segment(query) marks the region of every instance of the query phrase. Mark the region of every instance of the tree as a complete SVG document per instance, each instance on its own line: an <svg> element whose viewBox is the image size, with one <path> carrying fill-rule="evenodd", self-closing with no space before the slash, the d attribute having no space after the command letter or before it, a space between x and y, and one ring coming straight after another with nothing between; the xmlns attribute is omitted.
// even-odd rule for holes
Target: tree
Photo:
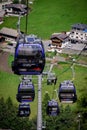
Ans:
<svg viewBox="0 0 87 130"><path fill-rule="evenodd" d="M6 110L6 107L5 102L3 97L1 97L0 102L0 128L3 128L6 117L6 112L5 114Z"/></svg>
<svg viewBox="0 0 87 130"><path fill-rule="evenodd" d="M46 92L43 99L42 106L42 114L44 119L46 115L46 110L48 101L50 100L50 96L49 96L48 92Z"/></svg>
<svg viewBox="0 0 87 130"><path fill-rule="evenodd" d="M16 105L14 105L10 97L9 96L5 103L4 98L1 98L0 101L0 128L6 129L19 130L25 129L28 130L30 129L31 130L31 126L32 126L31 122L28 117L24 118L18 117L17 114L17 109L18 109Z"/></svg>
<svg viewBox="0 0 87 130"><path fill-rule="evenodd" d="M60 107L60 114L57 116L55 126L56 124L56 129L63 130L75 130L74 123L74 114L71 110L70 106L68 105L64 108L62 104Z"/></svg>
<svg viewBox="0 0 87 130"><path fill-rule="evenodd" d="M7 129L8 127L8 129L12 127L13 124L12 123L13 120L15 119L16 109L14 106L10 97L9 96L5 103L5 109L3 119L4 117L4 123L3 127ZM3 111L3 110L2 109L2 111Z"/></svg>
<svg viewBox="0 0 87 130"><path fill-rule="evenodd" d="M26 0L21 0L21 4L26 4Z"/></svg>
<svg viewBox="0 0 87 130"><path fill-rule="evenodd" d="M79 99L78 98L77 107L77 113L80 113L81 117L81 130L86 130L87 128L87 90L86 88L84 92L83 90L83 92Z"/></svg>
<svg viewBox="0 0 87 130"><path fill-rule="evenodd" d="M86 117L87 119L87 93L85 92L83 93L82 94L82 95L78 101L79 112L80 110L81 112L85 119Z"/></svg>
<svg viewBox="0 0 87 130"><path fill-rule="evenodd" d="M75 130L75 121L74 123L75 115L73 111L72 111L69 105L68 105L64 108L62 104L60 107L60 112L58 116L45 116L46 124L46 130Z"/></svg>
<svg viewBox="0 0 87 130"><path fill-rule="evenodd" d="M13 0L13 4L18 4L19 2L19 0Z"/></svg>

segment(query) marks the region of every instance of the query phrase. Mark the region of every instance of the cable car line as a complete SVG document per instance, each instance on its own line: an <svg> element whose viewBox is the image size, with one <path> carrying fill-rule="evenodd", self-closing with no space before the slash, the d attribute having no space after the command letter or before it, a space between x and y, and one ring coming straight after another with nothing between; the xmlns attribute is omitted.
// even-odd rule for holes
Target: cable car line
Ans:
<svg viewBox="0 0 87 130"><path fill-rule="evenodd" d="M17 24L17 31L20 37L21 33L20 28L20 24L21 14L19 14L19 18Z"/></svg>
<svg viewBox="0 0 87 130"><path fill-rule="evenodd" d="M75 59L78 59L79 57L82 53L85 48L86 48L87 44L86 43L83 49L82 49Z"/></svg>
<svg viewBox="0 0 87 130"><path fill-rule="evenodd" d="M28 18L28 9L29 11L28 6L28 0L26 1L27 9L26 19L26 23L25 34L27 34L27 30Z"/></svg>
<svg viewBox="0 0 87 130"><path fill-rule="evenodd" d="M74 67L75 63L73 63L72 67L71 65L72 73L72 80L70 81L74 81L75 79L75 74Z"/></svg>
<svg viewBox="0 0 87 130"><path fill-rule="evenodd" d="M52 95L52 99L54 99L54 94L55 90L55 86L54 84Z"/></svg>
<svg viewBox="0 0 87 130"><path fill-rule="evenodd" d="M34 85L32 82L32 75L38 75L38 90L37 88L38 96L38 105L37 126L37 130L41 130L42 128L42 99L41 101L42 95L42 73L43 72L45 65L45 52L43 44L41 39L40 39L34 35L27 35L28 14L28 0L26 2L27 6L26 23L25 34L21 34L20 29L20 19L21 15L19 16L19 20L17 26L18 26L18 30L19 36L17 40L17 44L15 50L14 60L12 63L12 72L13 70L14 74L21 75L24 77L22 79L20 76L20 83L18 86L18 92L16 96L17 101L21 104L19 104L18 112L18 116L23 117L28 117L30 114L31 113L30 106L29 102L33 102L35 97L35 94ZM74 84L70 81L64 82L60 84L59 90L58 92L59 92L56 99L54 99L54 93L55 91L57 95L57 90L55 88L56 83L57 79L53 82L54 84L52 96L52 100L48 101L46 112L47 112L47 115L55 117L56 116L60 113L58 102L56 101L59 95L59 98L60 102L65 101L69 101L76 102L77 98L76 91ZM72 70L72 81L73 81L75 77L74 66L74 61L72 61L70 67L63 71L59 76L67 71L71 68ZM54 65L55 64L51 64L50 68L49 73L51 72ZM78 54L79 55L75 58L78 59L81 54L83 50ZM86 46L83 48L84 49Z"/></svg>
<svg viewBox="0 0 87 130"><path fill-rule="evenodd" d="M31 102L33 101L35 97L35 93L34 86L32 82L32 75L38 75L38 105L37 114L38 112L37 119L37 130L42 130L42 100L41 102L42 94L41 92L42 88L41 89L42 82L42 75L41 75L44 69L45 65L45 52L42 40L36 36L34 35L27 35L27 31L28 17L28 0L25 2L27 3L27 7L26 22L25 34L21 34L20 31L20 17L19 15L18 28L19 37L18 37L16 46L15 50L14 59L12 63L12 70L16 75L22 75L23 77L23 78L20 76L20 84L18 86L18 91L16 97L17 101L21 104L19 104L18 112L18 116L22 117L26 117L30 115L31 112L29 102ZM30 75L31 75L31 77L27 76Z"/></svg>
<svg viewBox="0 0 87 130"><path fill-rule="evenodd" d="M75 59L74 61L74 58L72 61L69 67L62 72L61 74L62 74L66 72L70 69L72 69L72 80L68 80L63 82L60 84L58 94L60 102L67 103L72 103L76 102L77 98L76 90L75 86L73 82L75 78L75 70L74 72L75 60L77 59L79 58L82 52L83 51L86 46L85 44L85 47L84 47L82 51L81 49L81 51ZM54 90L53 92L53 97L54 95ZM60 74L59 75L60 77Z"/></svg>
<svg viewBox="0 0 87 130"><path fill-rule="evenodd" d="M68 70L72 68L72 67L75 62L76 61L71 60L73 61L71 62L69 67L64 70L64 71L60 73L58 77L60 77L62 75L64 75L62 74L68 71ZM76 58L73 59L77 60L79 58L83 51L86 47L87 45L84 46L84 47L76 57Z"/></svg>
<svg viewBox="0 0 87 130"><path fill-rule="evenodd" d="M75 86L73 82L75 78L74 64L75 66L74 59L70 68L72 69L72 80L66 80L60 83L58 91L58 95L60 102L65 103L72 103L76 102L77 98L76 90Z"/></svg>

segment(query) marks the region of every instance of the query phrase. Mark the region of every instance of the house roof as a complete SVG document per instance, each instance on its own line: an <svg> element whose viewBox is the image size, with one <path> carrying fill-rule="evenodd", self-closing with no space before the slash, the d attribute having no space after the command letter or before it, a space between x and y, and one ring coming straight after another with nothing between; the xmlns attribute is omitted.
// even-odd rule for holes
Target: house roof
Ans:
<svg viewBox="0 0 87 130"><path fill-rule="evenodd" d="M9 4L5 6L8 8L12 8L13 7L21 9L23 9L27 8L27 6L23 4Z"/></svg>
<svg viewBox="0 0 87 130"><path fill-rule="evenodd" d="M64 41L68 36L64 33L60 33L62 34L53 34L50 39L51 39L51 40L56 38L62 40L60 41Z"/></svg>
<svg viewBox="0 0 87 130"><path fill-rule="evenodd" d="M4 35L11 36L16 38L18 35L18 34L17 30L16 30L9 28L4 27L0 30L0 34Z"/></svg>
<svg viewBox="0 0 87 130"><path fill-rule="evenodd" d="M23 4L9 4L5 6L7 7L5 8L12 8L14 10L21 11L27 13L27 6Z"/></svg>
<svg viewBox="0 0 87 130"><path fill-rule="evenodd" d="M83 30L87 29L87 24L84 24L78 23L73 25L72 24L72 29L76 28L77 29Z"/></svg>

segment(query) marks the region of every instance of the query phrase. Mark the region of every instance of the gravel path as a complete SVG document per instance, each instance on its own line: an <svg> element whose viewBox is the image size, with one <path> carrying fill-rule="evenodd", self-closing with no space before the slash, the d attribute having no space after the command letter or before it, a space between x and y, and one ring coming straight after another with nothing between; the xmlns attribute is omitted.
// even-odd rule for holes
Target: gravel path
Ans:
<svg viewBox="0 0 87 130"><path fill-rule="evenodd" d="M12 73L11 67L8 65L8 61L9 53L5 52L1 52L0 55L0 69L1 71L5 71L9 73Z"/></svg>

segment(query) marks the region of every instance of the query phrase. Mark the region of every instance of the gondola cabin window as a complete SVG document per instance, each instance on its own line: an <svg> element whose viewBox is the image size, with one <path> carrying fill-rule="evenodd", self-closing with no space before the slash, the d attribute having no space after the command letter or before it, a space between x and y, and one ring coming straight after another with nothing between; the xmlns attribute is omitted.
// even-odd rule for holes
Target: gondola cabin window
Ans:
<svg viewBox="0 0 87 130"><path fill-rule="evenodd" d="M27 45L20 44L19 48L17 48L16 55L15 57L27 56L38 56L36 55L41 56L40 54L42 54L39 52L42 52L41 47L41 45L35 45L31 44L33 45L29 45L25 44ZM39 53L39 54L38 55L38 53ZM31 57L29 57L29 58L30 58Z"/></svg>

